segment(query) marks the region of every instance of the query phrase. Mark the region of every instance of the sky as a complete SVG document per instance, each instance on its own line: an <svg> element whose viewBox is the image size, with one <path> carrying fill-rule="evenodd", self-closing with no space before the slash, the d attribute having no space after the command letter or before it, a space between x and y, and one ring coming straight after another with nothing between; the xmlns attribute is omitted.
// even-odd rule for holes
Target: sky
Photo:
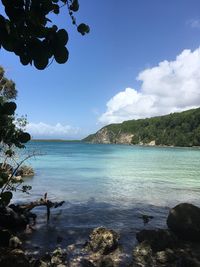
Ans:
<svg viewBox="0 0 200 267"><path fill-rule="evenodd" d="M40 71L31 66L22 66L18 58L13 54L1 49L0 54L0 64L5 68L7 77L15 81L18 89L17 110L18 116L27 115L29 123L27 127L33 138L80 139L108 124L121 122L126 120L151 117L180 111L200 106L200 0L128 0L124 1L114 0L79 0L80 8L76 15L77 21L89 24L91 31L87 36L81 36L71 22L66 9L64 7L60 15L52 17L59 27L67 29L69 36L68 48L70 55L67 63L60 65L55 62L49 66L46 70Z"/></svg>

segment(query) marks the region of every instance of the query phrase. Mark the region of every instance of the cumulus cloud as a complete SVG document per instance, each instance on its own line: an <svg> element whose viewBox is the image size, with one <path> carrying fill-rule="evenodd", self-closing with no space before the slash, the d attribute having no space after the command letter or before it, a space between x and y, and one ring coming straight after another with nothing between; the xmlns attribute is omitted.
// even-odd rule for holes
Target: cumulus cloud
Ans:
<svg viewBox="0 0 200 267"><path fill-rule="evenodd" d="M127 88L114 96L107 102L107 110L99 118L99 122L106 124L120 122L126 120L150 117L193 108L200 106L200 47L194 51L189 50L185 50L179 55L178 55L174 61L168 61L166 60L161 62L155 67L146 69L137 75L137 80L141 82L141 87L138 91L132 88Z"/></svg>
<svg viewBox="0 0 200 267"><path fill-rule="evenodd" d="M188 21L187 24L191 26L193 28L200 29L200 19L192 19Z"/></svg>
<svg viewBox="0 0 200 267"><path fill-rule="evenodd" d="M41 122L37 123L30 123L26 126L26 130L31 134L33 138L61 138L65 139L73 137L78 135L80 132L79 128L75 128L69 125L63 125L60 123L53 125L48 124Z"/></svg>

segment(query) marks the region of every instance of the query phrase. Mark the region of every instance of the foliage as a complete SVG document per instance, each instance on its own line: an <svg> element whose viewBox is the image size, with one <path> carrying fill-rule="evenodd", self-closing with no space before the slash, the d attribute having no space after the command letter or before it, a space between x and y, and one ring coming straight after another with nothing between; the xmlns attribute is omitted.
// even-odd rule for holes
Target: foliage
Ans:
<svg viewBox="0 0 200 267"><path fill-rule="evenodd" d="M27 143L30 139L30 135L22 129L26 124L26 120L27 119L23 118L16 120L15 115L15 111L17 106L15 102L11 101L14 98L16 98L17 93L14 82L7 79L4 75L4 71L2 67L0 67L0 78L1 76L0 85L0 157L1 161L0 168L0 206L4 206L8 205L12 197L12 192L10 191L16 190L21 182L15 179L15 174L18 169L24 161L23 159L20 163L16 163L15 156L15 148L23 148L25 143ZM12 159L15 163L15 169L7 162L11 162ZM22 190L26 191L30 188L23 188L22 186Z"/></svg>
<svg viewBox="0 0 200 267"><path fill-rule="evenodd" d="M33 64L36 68L41 70L47 67L50 59L55 59L57 63L62 64L68 60L68 51L66 47L68 40L68 32L64 29L58 29L57 25L54 24L50 18L51 14L53 13L57 15L60 13L60 9L66 6L68 12L73 24L77 27L78 32L84 35L90 31L89 26L83 23L77 25L74 15L79 9L79 5L78 0L1 0L4 7L6 16L0 14L0 47L2 46L6 50L14 53L19 57L22 64L24 65Z"/></svg>
<svg viewBox="0 0 200 267"><path fill-rule="evenodd" d="M114 136L113 139L113 144L116 137L121 133L131 133L134 135L132 139L132 144L147 144L152 141L155 140L156 145L179 146L200 146L200 108L197 108L179 113L175 113L163 116L156 117L144 119L125 121L119 124L112 124L105 127L110 134L111 131ZM90 141L94 138L94 134L85 139L85 141Z"/></svg>

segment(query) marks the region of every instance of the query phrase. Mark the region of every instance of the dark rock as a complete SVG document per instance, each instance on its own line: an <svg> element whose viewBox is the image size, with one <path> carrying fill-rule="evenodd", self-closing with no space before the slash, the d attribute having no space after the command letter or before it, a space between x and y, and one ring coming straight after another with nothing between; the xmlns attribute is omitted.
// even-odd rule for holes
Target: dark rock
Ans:
<svg viewBox="0 0 200 267"><path fill-rule="evenodd" d="M193 258L188 256L185 256L181 257L178 261L178 262L177 266L180 267L178 266L183 267L200 267L200 261L199 261L195 258Z"/></svg>
<svg viewBox="0 0 200 267"><path fill-rule="evenodd" d="M0 208L0 226L4 228L13 229L21 228L25 229L27 224L29 223L29 219L23 214L18 213L13 210L12 208L8 207L4 208Z"/></svg>
<svg viewBox="0 0 200 267"><path fill-rule="evenodd" d="M113 260L110 258L104 258L100 263L99 267L114 267L115 266Z"/></svg>
<svg viewBox="0 0 200 267"><path fill-rule="evenodd" d="M81 267L95 267L95 265L90 261L86 259L82 259L81 262Z"/></svg>
<svg viewBox="0 0 200 267"><path fill-rule="evenodd" d="M103 227L99 227L99 228L94 229L92 233L90 234L90 238L87 244L87 248L91 249L94 252L98 252L102 254L107 254L111 252L117 248L118 247L119 235L119 234L112 230L107 229Z"/></svg>
<svg viewBox="0 0 200 267"><path fill-rule="evenodd" d="M173 250L167 249L166 250L157 252L155 256L156 261L159 263L165 264L166 263L170 263L176 261L177 258Z"/></svg>
<svg viewBox="0 0 200 267"><path fill-rule="evenodd" d="M48 263L39 259L37 259L32 262L31 263L31 267L47 267L50 265Z"/></svg>
<svg viewBox="0 0 200 267"><path fill-rule="evenodd" d="M185 203L181 203L170 210L167 220L167 224L170 230L174 232L178 237L184 240L193 241L200 241L200 208L197 207L191 204Z"/></svg>
<svg viewBox="0 0 200 267"><path fill-rule="evenodd" d="M3 267L30 267L30 265L29 261L23 251L18 249L14 249L16 250L12 250L11 252L1 256L0 259L0 266Z"/></svg>
<svg viewBox="0 0 200 267"><path fill-rule="evenodd" d="M9 241L9 247L13 248L17 248L21 247L22 243L20 239L16 236L12 236Z"/></svg>
<svg viewBox="0 0 200 267"><path fill-rule="evenodd" d="M136 236L136 237L139 243L140 242L147 241L150 245L154 252L155 251L161 251L167 248L173 248L177 243L177 239L174 234L169 231L170 230L161 229L158 229L154 230L143 230L137 233Z"/></svg>
<svg viewBox="0 0 200 267"><path fill-rule="evenodd" d="M9 245L9 241L11 237L11 233L7 230L0 230L0 247L8 247Z"/></svg>

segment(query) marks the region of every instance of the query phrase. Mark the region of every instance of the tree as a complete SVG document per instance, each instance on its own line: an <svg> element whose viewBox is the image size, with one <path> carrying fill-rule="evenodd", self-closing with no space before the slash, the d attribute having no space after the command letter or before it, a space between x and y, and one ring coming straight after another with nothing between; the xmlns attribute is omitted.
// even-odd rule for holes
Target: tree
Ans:
<svg viewBox="0 0 200 267"><path fill-rule="evenodd" d="M0 14L0 47L2 46L6 50L15 53L20 59L20 60L23 65L33 64L36 68L41 70L46 68L49 64L49 60L56 60L57 63L62 64L68 60L68 51L66 47L68 40L68 32L64 29L58 29L57 25L54 25L49 16L53 13L58 15L61 8L66 7L73 24L77 27L78 32L84 35L90 31L89 26L83 23L77 25L74 13L79 10L79 5L78 0L1 0L2 3L5 9L6 16Z"/></svg>
<svg viewBox="0 0 200 267"><path fill-rule="evenodd" d="M21 164L20 163L14 168L6 162L15 156L15 147L23 148L25 143L27 143L31 138L29 134L23 130L24 125L25 127L26 121L24 118L18 119L15 116L15 111L17 106L15 102L10 100L16 99L17 92L15 87L15 83L11 80L7 79L4 74L4 69L0 66L0 160L1 158L0 167L0 206L4 206L8 205L12 197L12 191L17 189L15 185L17 182L15 179L15 174ZM22 190L26 191L30 187L23 187Z"/></svg>

